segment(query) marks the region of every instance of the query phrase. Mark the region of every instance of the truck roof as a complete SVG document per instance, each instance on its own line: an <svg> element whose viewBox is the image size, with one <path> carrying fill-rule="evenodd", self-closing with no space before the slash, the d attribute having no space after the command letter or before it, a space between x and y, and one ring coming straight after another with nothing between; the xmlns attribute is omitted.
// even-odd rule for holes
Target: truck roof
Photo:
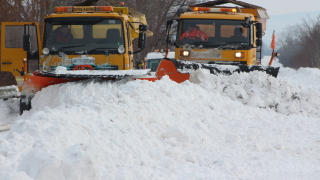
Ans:
<svg viewBox="0 0 320 180"><path fill-rule="evenodd" d="M159 52L149 52L146 57L148 58L146 59L154 59L163 58L164 56L164 54ZM168 58L174 58L175 54L175 52L168 52Z"/></svg>
<svg viewBox="0 0 320 180"><path fill-rule="evenodd" d="M242 1L234 0L215 0L207 2L191 5L189 6L189 10L190 10L195 7L205 7L209 8L220 7L233 8L229 6L222 6L220 5L228 4L232 4L237 5L242 7L237 7L237 9L239 9L241 13L246 14L244 13L251 14L256 18L256 21L258 21L262 23L262 29L263 33L266 29L266 20L269 19L269 15L267 13L266 9L262 7L248 3Z"/></svg>
<svg viewBox="0 0 320 180"><path fill-rule="evenodd" d="M230 3L241 6L245 8L258 9L264 9L265 11L265 8L255 5L240 1L236 0L213 0L215 1L204 2L206 3L201 3L193 5L190 6L194 7L192 6L205 7L211 7L220 5Z"/></svg>
<svg viewBox="0 0 320 180"><path fill-rule="evenodd" d="M215 13L209 14L211 13L205 14L199 14L195 12L186 12L183 14L181 14L180 18L183 19L212 19L212 15L214 15L214 18L217 19L222 19L239 20L244 20L245 17L252 16L252 14L242 13L223 14Z"/></svg>

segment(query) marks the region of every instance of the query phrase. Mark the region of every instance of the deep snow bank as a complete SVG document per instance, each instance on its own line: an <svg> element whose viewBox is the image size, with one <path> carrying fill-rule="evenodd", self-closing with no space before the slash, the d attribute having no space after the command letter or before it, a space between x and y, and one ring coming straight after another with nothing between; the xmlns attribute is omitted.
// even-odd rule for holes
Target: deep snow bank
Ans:
<svg viewBox="0 0 320 180"><path fill-rule="evenodd" d="M291 84L284 80L270 76L262 72L255 71L248 73L236 73L230 76L215 76L210 74L208 70L197 70L191 77L190 81L193 83L198 84L209 91L228 96L230 99L235 100L247 105L254 107L273 109L276 111L287 115L292 114L300 114L305 116L320 117L320 91L314 88L308 87L307 88L293 84Z"/></svg>
<svg viewBox="0 0 320 180"><path fill-rule="evenodd" d="M32 110L16 117L7 137L0 140L0 180L35 179L39 180L70 179L113 179L117 180L142 179L273 179L304 179L315 180L320 177L319 154L320 145L319 132L320 122L314 109L307 115L300 102L294 102L291 98L291 92L305 93L313 90L301 88L261 74L237 74L227 78L208 75L205 71L200 71L189 81L179 84L173 82L166 77L158 82L139 81L122 81L114 83L92 81L69 83L46 87L34 97ZM298 104L296 108L302 112L285 115L286 111L275 110L269 107L269 102L274 102L274 98L283 104L284 109L290 101ZM307 106L312 105L319 109L319 105L312 101L306 101ZM317 97L319 92L315 92L313 96ZM271 81L277 85L270 85ZM199 81L200 75L204 78ZM270 95L270 91L276 94Z"/></svg>

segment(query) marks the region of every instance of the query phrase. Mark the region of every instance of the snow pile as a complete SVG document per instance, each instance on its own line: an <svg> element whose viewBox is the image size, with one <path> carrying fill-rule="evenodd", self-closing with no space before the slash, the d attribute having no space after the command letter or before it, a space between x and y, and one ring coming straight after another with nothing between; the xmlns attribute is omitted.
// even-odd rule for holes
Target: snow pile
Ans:
<svg viewBox="0 0 320 180"><path fill-rule="evenodd" d="M263 72L256 71L248 73L236 73L230 76L214 76L207 70L201 69L192 74L190 81L200 85L204 88L212 90L211 92L227 95L233 100L237 100L244 104L254 107L267 108L273 109L276 111L287 115L292 114L302 114L313 117L320 117L320 91L313 88L306 88L296 85L292 85L286 81L272 77Z"/></svg>
<svg viewBox="0 0 320 180"><path fill-rule="evenodd" d="M98 81L73 82L50 86L37 93L32 101L33 109L17 117L18 110L7 107L17 102L0 101L0 123L7 122L8 117L12 124L10 131L0 132L0 180L65 180L69 179L98 180L110 179L114 180L149 179L245 179L249 180L270 179L318 180L320 176L320 120L318 112L320 106L318 85L310 83L308 88L298 86L294 83L298 78L290 80L276 79L260 73L237 74L227 77L210 75L205 71L197 71L190 81L178 84L165 77L161 80L154 82L137 80L133 81L123 80L115 83ZM285 67L280 72L286 73ZM300 75L309 74L301 71ZM320 74L318 69L315 74Z"/></svg>
<svg viewBox="0 0 320 180"><path fill-rule="evenodd" d="M11 98L5 101L4 101L0 99L0 125L3 124L7 124L12 123L13 119L16 119L14 118L18 117L19 107L19 99L17 98Z"/></svg>

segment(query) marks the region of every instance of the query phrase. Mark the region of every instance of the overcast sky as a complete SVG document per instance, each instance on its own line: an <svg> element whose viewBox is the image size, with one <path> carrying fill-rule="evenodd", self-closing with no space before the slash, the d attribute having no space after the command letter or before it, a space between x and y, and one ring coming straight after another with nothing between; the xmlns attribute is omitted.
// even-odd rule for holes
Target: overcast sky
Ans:
<svg viewBox="0 0 320 180"><path fill-rule="evenodd" d="M260 6L267 9L267 13L270 15L286 14L296 12L302 12L319 11L320 14L320 0L241 0L239 1L245 2L259 6ZM206 2L206 0L203 1Z"/></svg>
<svg viewBox="0 0 320 180"><path fill-rule="evenodd" d="M266 8L269 15L274 15L291 13L296 12L302 12L319 11L320 14L320 1L318 0L241 0L243 1Z"/></svg>

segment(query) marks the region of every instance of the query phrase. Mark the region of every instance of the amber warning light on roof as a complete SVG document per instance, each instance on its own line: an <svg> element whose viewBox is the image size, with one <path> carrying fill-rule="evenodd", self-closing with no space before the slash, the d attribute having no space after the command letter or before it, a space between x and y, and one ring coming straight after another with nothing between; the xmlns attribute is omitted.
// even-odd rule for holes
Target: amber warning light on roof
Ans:
<svg viewBox="0 0 320 180"><path fill-rule="evenodd" d="M199 7L193 7L193 11L197 11L212 12L237 12L237 9L235 8L215 8Z"/></svg>
<svg viewBox="0 0 320 180"><path fill-rule="evenodd" d="M111 12L113 11L113 7L111 6L68 6L64 7L56 7L55 10L56 13L70 13L75 12L73 13L84 12Z"/></svg>

